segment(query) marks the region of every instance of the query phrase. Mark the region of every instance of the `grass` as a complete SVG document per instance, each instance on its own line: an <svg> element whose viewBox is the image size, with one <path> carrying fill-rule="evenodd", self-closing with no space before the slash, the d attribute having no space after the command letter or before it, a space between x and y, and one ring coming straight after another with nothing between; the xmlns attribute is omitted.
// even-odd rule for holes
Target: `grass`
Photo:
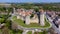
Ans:
<svg viewBox="0 0 60 34"><path fill-rule="evenodd" d="M46 28L50 27L50 25L48 21L47 21L45 17L45 26L40 26L40 25L36 23L32 23L28 25L27 25L22 21L24 20L18 19L17 18L15 15L12 19L13 19L13 21L24 27L31 28Z"/></svg>
<svg viewBox="0 0 60 34"><path fill-rule="evenodd" d="M42 31L44 32L34 32L34 34L47 34L47 31Z"/></svg>
<svg viewBox="0 0 60 34"><path fill-rule="evenodd" d="M20 34L22 34L23 31L22 30L18 30L16 33L14 30L9 30L9 34L17 34L15 33ZM0 28L0 34L2 33L2 30Z"/></svg>
<svg viewBox="0 0 60 34"><path fill-rule="evenodd" d="M33 34L45 34L47 33L40 32L36 32Z"/></svg>
<svg viewBox="0 0 60 34"><path fill-rule="evenodd" d="M0 34L2 33L2 30L0 28Z"/></svg>
<svg viewBox="0 0 60 34"><path fill-rule="evenodd" d="M43 32L34 32L34 34L43 34Z"/></svg>
<svg viewBox="0 0 60 34"><path fill-rule="evenodd" d="M32 34L32 31L28 31L27 34Z"/></svg>
<svg viewBox="0 0 60 34"><path fill-rule="evenodd" d="M39 32L34 32L34 34L47 34L47 31L43 30L45 31ZM32 31L28 31L27 34L32 34Z"/></svg>
<svg viewBox="0 0 60 34"><path fill-rule="evenodd" d="M10 34L22 34L23 31L21 30L16 31L14 30L9 30Z"/></svg>

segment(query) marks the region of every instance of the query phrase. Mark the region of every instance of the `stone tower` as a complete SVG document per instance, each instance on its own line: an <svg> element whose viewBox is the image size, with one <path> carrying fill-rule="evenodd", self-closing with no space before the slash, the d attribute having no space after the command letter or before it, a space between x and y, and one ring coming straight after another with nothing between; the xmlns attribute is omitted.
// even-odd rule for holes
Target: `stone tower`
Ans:
<svg viewBox="0 0 60 34"><path fill-rule="evenodd" d="M43 26L45 25L44 20L44 12L42 8L40 11L40 25Z"/></svg>
<svg viewBox="0 0 60 34"><path fill-rule="evenodd" d="M15 12L15 8L13 8L13 11L15 15L16 10Z"/></svg>
<svg viewBox="0 0 60 34"><path fill-rule="evenodd" d="M25 20L25 24L28 25L30 24L30 16L26 16Z"/></svg>

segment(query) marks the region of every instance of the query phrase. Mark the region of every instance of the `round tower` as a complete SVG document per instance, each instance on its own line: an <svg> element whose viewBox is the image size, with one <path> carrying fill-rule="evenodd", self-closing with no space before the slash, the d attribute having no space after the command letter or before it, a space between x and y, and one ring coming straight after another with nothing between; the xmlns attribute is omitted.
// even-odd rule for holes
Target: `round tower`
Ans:
<svg viewBox="0 0 60 34"><path fill-rule="evenodd" d="M44 20L44 10L42 8L40 11L40 25L43 26L45 25Z"/></svg>

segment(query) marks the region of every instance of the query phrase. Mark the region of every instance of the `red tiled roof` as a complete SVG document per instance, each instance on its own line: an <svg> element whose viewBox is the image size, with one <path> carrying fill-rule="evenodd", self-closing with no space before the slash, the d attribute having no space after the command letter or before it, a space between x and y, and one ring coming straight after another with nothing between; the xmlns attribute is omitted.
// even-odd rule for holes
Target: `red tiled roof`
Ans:
<svg viewBox="0 0 60 34"><path fill-rule="evenodd" d="M22 11L18 9L17 11L20 15L20 12L23 16L25 13L25 16L29 15L33 12L29 11Z"/></svg>

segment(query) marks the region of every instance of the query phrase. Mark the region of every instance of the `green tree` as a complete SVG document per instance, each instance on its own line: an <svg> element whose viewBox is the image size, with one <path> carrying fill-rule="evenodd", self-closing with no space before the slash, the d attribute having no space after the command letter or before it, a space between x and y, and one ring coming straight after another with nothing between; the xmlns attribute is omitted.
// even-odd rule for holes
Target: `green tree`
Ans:
<svg viewBox="0 0 60 34"><path fill-rule="evenodd" d="M39 12L39 8L37 7L38 6L34 7L34 10L37 12Z"/></svg>
<svg viewBox="0 0 60 34"><path fill-rule="evenodd" d="M9 7L5 9L9 11L5 11L9 13L13 11L13 8Z"/></svg>
<svg viewBox="0 0 60 34"><path fill-rule="evenodd" d="M2 34L9 34L9 29L6 27L5 26L2 30Z"/></svg>
<svg viewBox="0 0 60 34"><path fill-rule="evenodd" d="M2 12L5 12L6 10L6 8L4 7L0 7L0 11Z"/></svg>
<svg viewBox="0 0 60 34"><path fill-rule="evenodd" d="M11 29L11 22L12 24L11 20L6 19L8 20L4 21L6 22L6 26L10 29Z"/></svg>
<svg viewBox="0 0 60 34"><path fill-rule="evenodd" d="M0 23L3 23L4 22L4 18L0 18Z"/></svg>
<svg viewBox="0 0 60 34"><path fill-rule="evenodd" d="M34 14L31 14L30 18L34 17Z"/></svg>

